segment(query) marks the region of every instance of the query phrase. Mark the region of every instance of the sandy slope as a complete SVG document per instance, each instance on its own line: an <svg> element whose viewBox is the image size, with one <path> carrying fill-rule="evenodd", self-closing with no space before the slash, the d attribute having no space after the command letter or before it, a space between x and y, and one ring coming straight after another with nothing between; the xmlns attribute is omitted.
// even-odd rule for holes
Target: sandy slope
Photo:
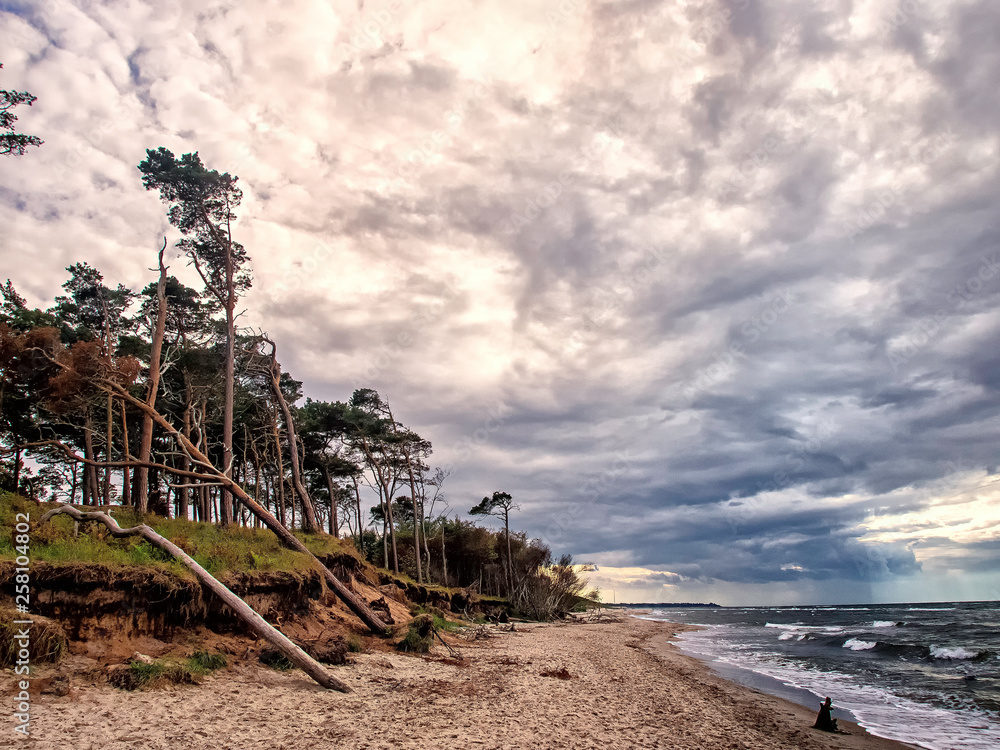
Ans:
<svg viewBox="0 0 1000 750"><path fill-rule="evenodd" d="M78 685L66 697L40 696L35 703L32 739L20 745L45 750L208 748L216 750L347 748L689 748L693 750L797 748L864 748L898 750L902 745L859 734L832 736L810 729L812 714L714 678L703 666L666 646L670 625L631 619L617 623L524 626L523 632L500 634L487 641L457 643L466 661L462 666L440 658L424 659L394 654L361 654L354 665L334 668L356 691L348 695L324 691L297 672L281 674L247 662L206 680L203 685L151 692L126 693L106 687ZM570 680L540 675L541 671L567 669ZM0 746L13 736L5 730Z"/></svg>

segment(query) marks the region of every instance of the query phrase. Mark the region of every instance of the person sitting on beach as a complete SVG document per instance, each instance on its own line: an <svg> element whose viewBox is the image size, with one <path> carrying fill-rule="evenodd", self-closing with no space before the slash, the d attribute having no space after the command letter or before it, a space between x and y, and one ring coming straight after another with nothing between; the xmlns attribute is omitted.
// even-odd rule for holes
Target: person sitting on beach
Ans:
<svg viewBox="0 0 1000 750"><path fill-rule="evenodd" d="M828 696L825 701L821 705L816 721L812 728L814 728L829 732L838 732L837 720L832 718L832 700Z"/></svg>

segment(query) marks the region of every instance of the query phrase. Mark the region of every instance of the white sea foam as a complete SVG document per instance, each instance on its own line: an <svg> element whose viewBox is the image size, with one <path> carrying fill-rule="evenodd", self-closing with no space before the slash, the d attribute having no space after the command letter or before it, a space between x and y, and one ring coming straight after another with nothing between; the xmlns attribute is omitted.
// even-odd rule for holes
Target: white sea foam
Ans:
<svg viewBox="0 0 1000 750"><path fill-rule="evenodd" d="M785 629L778 637L778 641L793 640L800 641L805 640L809 635L801 630L807 629L804 625L799 627Z"/></svg>
<svg viewBox="0 0 1000 750"><path fill-rule="evenodd" d="M955 607L938 607L928 608L914 607L912 608L907 608L906 612L907 611L932 611L930 612L939 611L952 611L956 609Z"/></svg>
<svg viewBox="0 0 1000 750"><path fill-rule="evenodd" d="M896 623L892 621L877 620L872 623L871 628L877 628L894 627Z"/></svg>
<svg viewBox="0 0 1000 750"><path fill-rule="evenodd" d="M932 658L946 660L963 660L975 658L979 653L960 647L952 648L931 646L931 654Z"/></svg>
<svg viewBox="0 0 1000 750"><path fill-rule="evenodd" d="M789 631L821 631L827 633L834 634L843 632L845 628L841 626L806 625L800 623L790 624L765 623L765 627L779 629Z"/></svg>
<svg viewBox="0 0 1000 750"><path fill-rule="evenodd" d="M839 611L843 612L848 611L870 611L870 608L864 607L857 608L839 607L827 607L825 608L818 608L822 611Z"/></svg>
<svg viewBox="0 0 1000 750"><path fill-rule="evenodd" d="M996 750L995 736L1000 736L1000 727L995 718L978 711L958 711L929 706L896 694L887 689L859 684L856 677L836 672L805 668L760 654L732 653L721 643L716 642L711 650L719 661L768 676L794 687L810 691L818 696L834 694L840 697L834 706L850 711L869 732L884 737L905 742L932 750ZM681 640L707 641L710 637L707 631L684 633Z"/></svg>
<svg viewBox="0 0 1000 750"><path fill-rule="evenodd" d="M855 651L861 651L875 649L877 642L865 641L855 638L851 638L844 643L842 647Z"/></svg>

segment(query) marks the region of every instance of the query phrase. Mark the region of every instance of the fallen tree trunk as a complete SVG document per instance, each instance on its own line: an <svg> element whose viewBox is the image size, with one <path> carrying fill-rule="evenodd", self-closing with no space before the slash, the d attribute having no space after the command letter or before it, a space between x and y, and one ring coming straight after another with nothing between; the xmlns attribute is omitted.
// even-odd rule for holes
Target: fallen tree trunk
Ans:
<svg viewBox="0 0 1000 750"><path fill-rule="evenodd" d="M234 611L237 615L255 634L269 642L290 661L298 666L324 688L337 690L341 692L351 692L351 688L336 677L270 624L259 614L182 550L145 524L123 530L112 517L102 512L82 512L68 504L43 514L40 522L45 522L55 515L66 514L78 521L94 521L103 523L114 537L141 536L154 545L172 555L192 571L198 579Z"/></svg>

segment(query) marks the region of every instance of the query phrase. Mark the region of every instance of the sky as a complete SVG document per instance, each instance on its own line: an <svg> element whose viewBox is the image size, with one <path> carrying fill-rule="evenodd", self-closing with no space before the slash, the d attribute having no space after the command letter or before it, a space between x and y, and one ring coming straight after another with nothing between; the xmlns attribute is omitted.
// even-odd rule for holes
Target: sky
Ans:
<svg viewBox="0 0 1000 750"><path fill-rule="evenodd" d="M94 264L111 284L145 287L163 237L177 240L156 193L143 190L136 167L149 147L199 153L208 167L238 175L245 194L235 234L251 255L254 281L240 324L265 328L277 342L280 362L318 399L346 399L355 387L376 387L402 421L435 444L433 463L453 471L445 487L452 513L462 514L494 489L508 491L520 505L513 526L598 569L589 575L608 601L749 604L840 603L1000 598L1000 471L996 463L1000 407L1000 159L1000 7L992 0L745 0L379 1L263 0L153 3L0 0L0 88L31 91L39 101L17 111L19 129L46 142L23 157L0 162L1 274L35 305L49 306L74 261ZM192 272L175 254L170 271L194 285Z"/></svg>

